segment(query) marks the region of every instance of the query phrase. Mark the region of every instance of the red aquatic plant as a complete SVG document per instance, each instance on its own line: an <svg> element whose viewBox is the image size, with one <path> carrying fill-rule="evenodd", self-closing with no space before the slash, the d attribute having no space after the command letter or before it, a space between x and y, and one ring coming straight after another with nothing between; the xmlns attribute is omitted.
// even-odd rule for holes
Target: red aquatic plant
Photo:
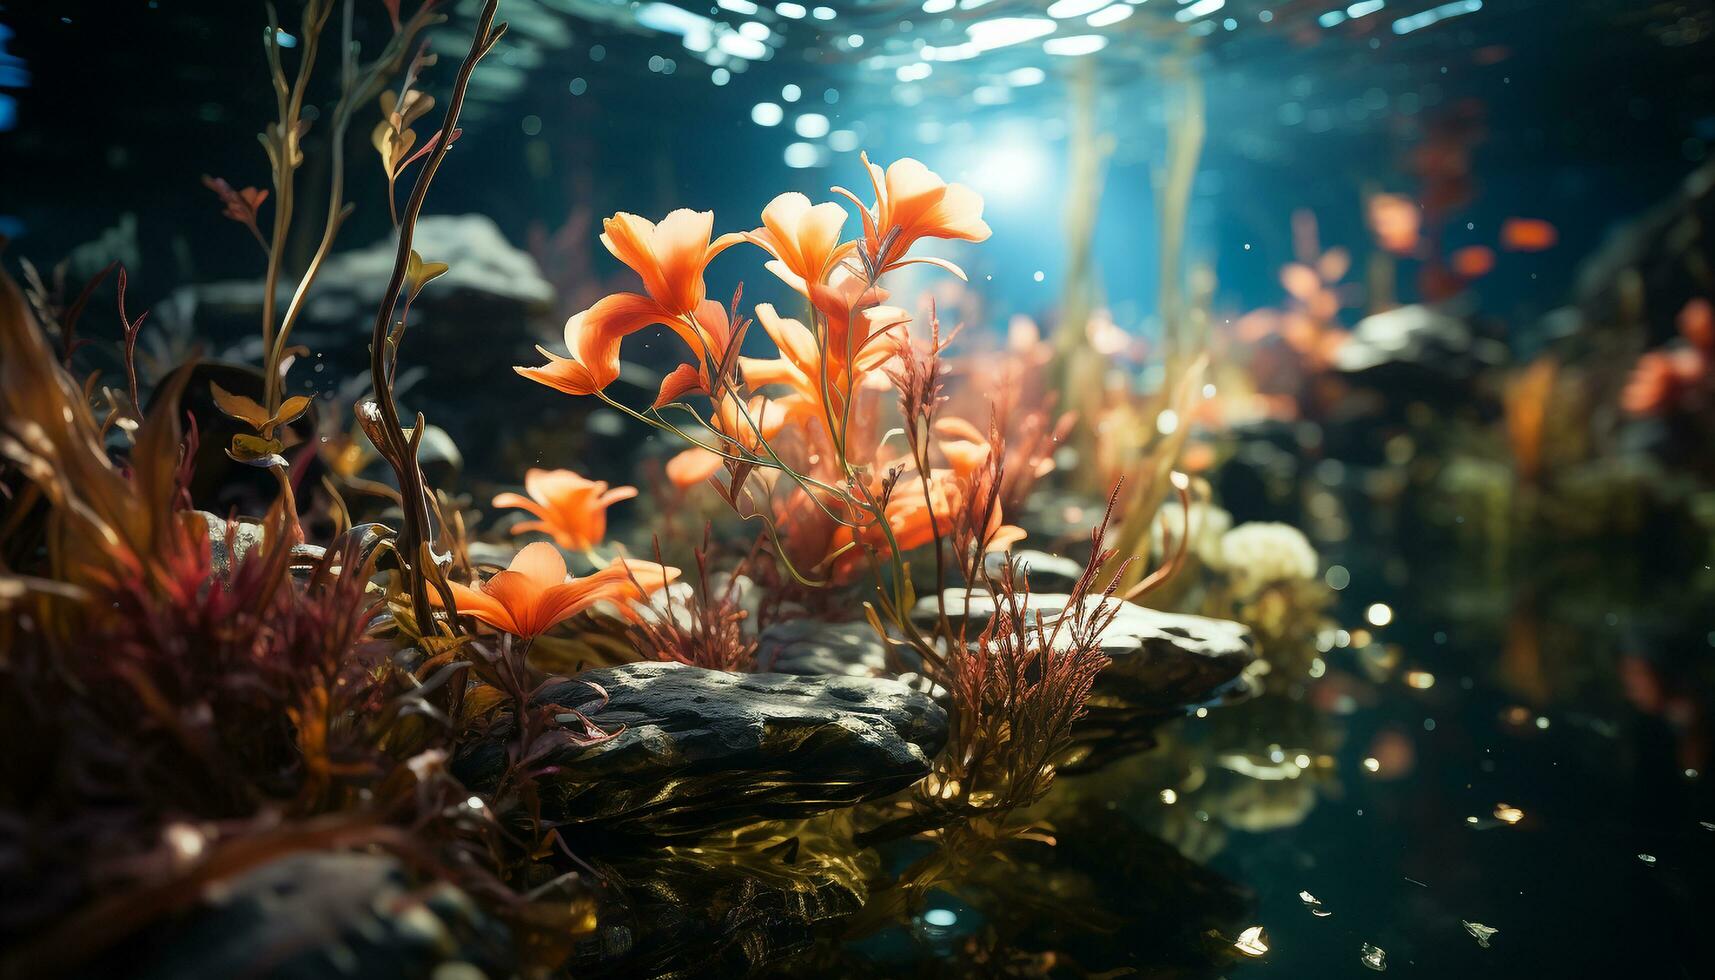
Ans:
<svg viewBox="0 0 1715 980"><path fill-rule="evenodd" d="M246 187L240 190L235 189L224 179L203 175L202 183L217 196L222 206L222 215L248 228L260 246L266 251L269 247L259 228L259 209L269 196L269 190L252 187Z"/></svg>
<svg viewBox="0 0 1715 980"><path fill-rule="evenodd" d="M647 659L682 663L715 670L746 671L755 669L756 636L744 627L750 615L741 601L740 585L756 555L754 551L729 572L724 583L718 588L711 585L708 564L710 552L709 531L706 525L703 546L693 551L698 575L697 592L676 604L671 591L664 596L659 612L641 619L631 632L633 644Z"/></svg>

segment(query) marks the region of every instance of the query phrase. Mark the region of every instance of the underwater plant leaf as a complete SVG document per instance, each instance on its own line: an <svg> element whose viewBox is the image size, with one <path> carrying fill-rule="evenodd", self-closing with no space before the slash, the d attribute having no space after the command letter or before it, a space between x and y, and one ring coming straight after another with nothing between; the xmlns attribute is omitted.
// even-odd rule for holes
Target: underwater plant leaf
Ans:
<svg viewBox="0 0 1715 980"><path fill-rule="evenodd" d="M234 436L231 444L227 451L229 456L239 462L262 468L287 465L287 461L280 454L284 444L276 438L240 433Z"/></svg>
<svg viewBox="0 0 1715 980"><path fill-rule="evenodd" d="M312 405L312 399L308 396L301 395L290 397L283 402L280 408L269 421L269 427L287 425L297 420Z"/></svg>
<svg viewBox="0 0 1715 980"><path fill-rule="evenodd" d="M270 423L270 415L263 406L251 398L229 392L216 383L211 382L210 387L212 395L221 411L230 417L246 422L253 428L260 430Z"/></svg>
<svg viewBox="0 0 1715 980"><path fill-rule="evenodd" d="M692 392L707 393L706 387L695 365L685 363L678 366L663 379L658 395L652 407L660 408Z"/></svg>
<svg viewBox="0 0 1715 980"><path fill-rule="evenodd" d="M406 278L409 296L414 299L426 284L449 271L450 266L443 262L425 262L416 251L412 249L407 263Z"/></svg>

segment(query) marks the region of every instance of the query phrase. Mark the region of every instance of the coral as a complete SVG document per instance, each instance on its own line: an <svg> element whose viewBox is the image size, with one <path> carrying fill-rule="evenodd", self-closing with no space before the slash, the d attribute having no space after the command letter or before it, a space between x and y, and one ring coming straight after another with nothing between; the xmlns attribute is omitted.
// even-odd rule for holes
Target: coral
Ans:
<svg viewBox="0 0 1715 980"><path fill-rule="evenodd" d="M1269 585L1312 579L1317 576L1319 564L1318 556L1303 532L1287 524L1275 522L1248 522L1234 527L1223 535L1221 541L1222 562L1238 595L1253 596Z"/></svg>

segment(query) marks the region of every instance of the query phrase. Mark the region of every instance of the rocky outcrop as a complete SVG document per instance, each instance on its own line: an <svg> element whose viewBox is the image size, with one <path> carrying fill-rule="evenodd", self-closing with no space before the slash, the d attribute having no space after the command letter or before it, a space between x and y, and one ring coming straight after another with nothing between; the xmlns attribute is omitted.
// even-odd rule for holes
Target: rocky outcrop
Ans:
<svg viewBox="0 0 1715 980"><path fill-rule="evenodd" d="M1074 726L1075 750L1069 766L1090 768L1155 745L1153 726L1201 707L1247 697L1251 693L1244 669L1256 659L1248 627L1229 621L1158 611L1120 600L1089 596L1084 601L1091 610L1098 603L1118 604L1112 621L1101 633L1101 648L1113 661L1097 679L1085 717ZM995 613L995 601L989 594L954 589L944 594L948 618L968 622L973 636ZM1066 614L1070 596L1063 594L1031 594L1025 612L1046 622ZM911 615L926 626L938 616L934 597L925 597Z"/></svg>
<svg viewBox="0 0 1715 980"><path fill-rule="evenodd" d="M736 674L676 664L647 662L593 670L543 691L538 701L578 709L616 737L595 746L567 746L542 762L560 769L542 789L543 817L572 826L629 834L699 833L763 819L801 817L894 793L922 778L946 737L947 715L932 699L892 680L857 677L801 677L778 674ZM455 772L473 788L494 785L504 764L505 745L495 740L466 748L455 764ZM592 683L607 691L606 705Z"/></svg>

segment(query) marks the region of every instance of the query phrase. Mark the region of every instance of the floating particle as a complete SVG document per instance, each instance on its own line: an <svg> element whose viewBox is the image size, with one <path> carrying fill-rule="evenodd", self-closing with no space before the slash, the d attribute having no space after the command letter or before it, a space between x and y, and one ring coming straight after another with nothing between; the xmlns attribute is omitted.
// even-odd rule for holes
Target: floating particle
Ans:
<svg viewBox="0 0 1715 980"><path fill-rule="evenodd" d="M1495 819L1507 824L1517 824L1523 819L1524 813L1521 809L1506 803L1498 803L1494 810Z"/></svg>
<svg viewBox="0 0 1715 980"><path fill-rule="evenodd" d="M1412 688L1422 690L1431 688L1435 685L1436 679L1432 672L1419 670L1408 671L1405 677L1407 685Z"/></svg>
<svg viewBox="0 0 1715 980"><path fill-rule="evenodd" d="M1379 972L1386 971L1386 950L1366 942L1361 945L1360 956L1360 962L1369 969Z"/></svg>
<svg viewBox="0 0 1715 980"><path fill-rule="evenodd" d="M1646 853L1639 853L1637 856L1639 860L1648 865L1656 865L1657 859L1655 855Z"/></svg>
<svg viewBox="0 0 1715 980"><path fill-rule="evenodd" d="M1715 831L1715 822L1705 821L1700 821L1700 826L1709 831Z"/></svg>
<svg viewBox="0 0 1715 980"><path fill-rule="evenodd" d="M1481 923L1461 920L1464 928L1476 940L1481 948L1490 948L1490 940L1499 930Z"/></svg>
<svg viewBox="0 0 1715 980"><path fill-rule="evenodd" d="M1266 941L1266 935L1262 926L1256 925L1243 930L1234 945L1239 951L1253 957L1259 957L1265 954L1269 948Z"/></svg>
<svg viewBox="0 0 1715 980"><path fill-rule="evenodd" d="M1171 788L1161 790L1159 797L1164 804L1172 805L1177 802L1178 798L1177 792Z"/></svg>
<svg viewBox="0 0 1715 980"><path fill-rule="evenodd" d="M1333 914L1323 907L1321 901L1313 895L1307 891L1300 891L1299 896L1306 907L1310 910L1312 914L1318 917L1326 917Z"/></svg>

